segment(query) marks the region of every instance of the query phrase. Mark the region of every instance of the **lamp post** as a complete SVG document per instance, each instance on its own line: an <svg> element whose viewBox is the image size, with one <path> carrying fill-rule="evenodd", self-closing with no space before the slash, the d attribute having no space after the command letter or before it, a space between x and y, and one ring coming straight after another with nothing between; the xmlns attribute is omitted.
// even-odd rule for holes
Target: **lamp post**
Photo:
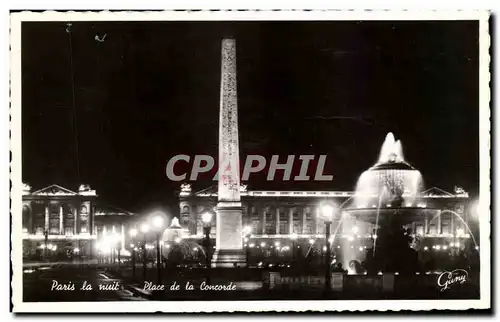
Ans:
<svg viewBox="0 0 500 322"><path fill-rule="evenodd" d="M292 241L292 254L291 252L292 260L292 265L294 265L295 261L296 241L298 237L296 233L292 233L290 236L290 238Z"/></svg>
<svg viewBox="0 0 500 322"><path fill-rule="evenodd" d="M210 282L210 272L209 272L211 265L211 248L210 237L211 227L212 213L208 212L206 212L202 214L202 220L204 224L204 229L206 248L207 246L206 257L207 279L207 284L211 283Z"/></svg>
<svg viewBox="0 0 500 322"><path fill-rule="evenodd" d="M152 223L156 234L156 245L157 277L157 282L159 286L161 283L161 264L160 243L160 235L164 226L164 215L161 213L156 213L152 219Z"/></svg>
<svg viewBox="0 0 500 322"><path fill-rule="evenodd" d="M143 280L146 281L147 257L146 243L147 239L146 239L148 231L149 231L149 225L145 223L143 223L140 228L141 232L143 235L143 246L142 244L143 252Z"/></svg>
<svg viewBox="0 0 500 322"><path fill-rule="evenodd" d="M246 266L248 269L249 265L249 257L250 253L249 252L249 244L248 246L249 241L249 237L251 233L252 229L251 226L248 225L243 228L243 233L245 244Z"/></svg>
<svg viewBox="0 0 500 322"><path fill-rule="evenodd" d="M137 236L137 232L138 233L136 228L132 228L129 232L131 239L132 243L131 248L132 248L131 253L132 271L132 277L134 281L136 277L136 273L135 254L135 246L134 241L135 243L135 237Z"/></svg>
<svg viewBox="0 0 500 322"><path fill-rule="evenodd" d="M333 207L327 204L322 206L321 211L323 216L325 220L325 240L326 244L325 267L325 291L329 291L331 287L330 259L331 257L330 233L333 214Z"/></svg>

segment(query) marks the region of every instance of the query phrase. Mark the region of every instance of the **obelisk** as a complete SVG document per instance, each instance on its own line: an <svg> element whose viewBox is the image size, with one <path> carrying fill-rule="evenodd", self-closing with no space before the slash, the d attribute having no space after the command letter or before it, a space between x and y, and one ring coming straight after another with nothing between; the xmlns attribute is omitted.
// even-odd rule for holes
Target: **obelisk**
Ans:
<svg viewBox="0 0 500 322"><path fill-rule="evenodd" d="M219 130L218 189L218 202L216 210L217 217L216 248L212 261L212 266L219 267L232 267L241 265L246 262L242 241L242 208L240 196L239 155L237 100L236 59L236 45L234 39L222 39L221 74Z"/></svg>

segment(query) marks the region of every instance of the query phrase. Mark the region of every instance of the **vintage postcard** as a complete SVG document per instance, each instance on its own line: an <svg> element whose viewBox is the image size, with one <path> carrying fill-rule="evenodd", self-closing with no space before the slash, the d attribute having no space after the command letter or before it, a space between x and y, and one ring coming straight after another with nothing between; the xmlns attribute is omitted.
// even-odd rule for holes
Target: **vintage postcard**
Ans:
<svg viewBox="0 0 500 322"><path fill-rule="evenodd" d="M14 312L142 312L388 311L446 309L490 309L490 96L488 11L200 11L129 12L11 12L11 128L12 300Z"/></svg>

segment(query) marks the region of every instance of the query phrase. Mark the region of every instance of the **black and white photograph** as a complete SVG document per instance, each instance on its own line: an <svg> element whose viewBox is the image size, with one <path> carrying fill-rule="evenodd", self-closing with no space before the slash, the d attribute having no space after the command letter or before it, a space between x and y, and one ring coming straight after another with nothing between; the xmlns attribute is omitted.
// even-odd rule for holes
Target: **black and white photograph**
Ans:
<svg viewBox="0 0 500 322"><path fill-rule="evenodd" d="M490 226L489 15L487 11L427 12L312 12L295 12L95 12L11 13L11 191L13 312L156 312L309 311L470 309L490 307Z"/></svg>

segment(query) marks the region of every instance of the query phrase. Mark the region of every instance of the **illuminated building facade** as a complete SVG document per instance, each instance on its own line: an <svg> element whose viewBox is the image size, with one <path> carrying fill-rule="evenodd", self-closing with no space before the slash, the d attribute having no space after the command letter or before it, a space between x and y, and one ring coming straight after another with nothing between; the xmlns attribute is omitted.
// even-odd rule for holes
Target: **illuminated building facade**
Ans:
<svg viewBox="0 0 500 322"><path fill-rule="evenodd" d="M257 248L265 247L272 255L277 247L289 250L293 244L302 249L303 255L312 244L319 250L325 245L325 222L321 219L320 206L326 202L339 206L348 204L355 195L353 191L249 191L242 185L240 190L243 209L243 226L251 228L249 235L243 236L246 247ZM471 206L468 193L459 188L453 194L438 188L432 188L421 192L414 208L429 209L433 212L418 212L422 215L404 226L420 241L419 251L430 251L433 245L441 245L447 249L451 245L464 245L475 235L478 240L478 225L471 217ZM217 188L213 187L194 193L189 184L183 184L179 195L180 221L185 233L185 238L196 239L203 239L203 225L201 214L207 211L213 211L217 203ZM347 214L341 207L333 220L331 231L335 238L334 244L350 243L353 249L368 249L372 247L375 224L370 220L363 221L360 217L341 219ZM214 217L211 227L211 235L214 239L217 224ZM375 213L377 204L372 206Z"/></svg>
<svg viewBox="0 0 500 322"><path fill-rule="evenodd" d="M86 185L81 185L77 192L54 184L36 191L32 192L31 187L25 184L23 188L22 223L23 257L38 259L42 257L57 257L64 259L76 253L85 257L94 257L96 241L104 231L114 231L120 233L125 231L125 227L133 215L132 213L106 205L98 199L97 192Z"/></svg>

